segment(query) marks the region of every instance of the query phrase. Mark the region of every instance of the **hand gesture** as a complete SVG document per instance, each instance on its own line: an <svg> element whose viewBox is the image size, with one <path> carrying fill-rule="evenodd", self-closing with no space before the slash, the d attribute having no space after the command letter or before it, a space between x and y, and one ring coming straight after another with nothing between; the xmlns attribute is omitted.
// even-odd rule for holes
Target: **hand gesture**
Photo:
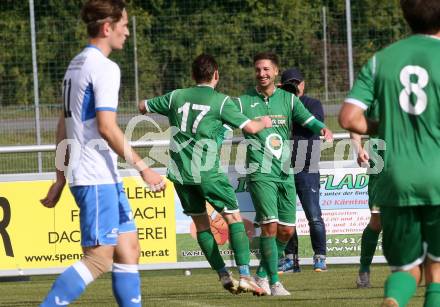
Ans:
<svg viewBox="0 0 440 307"><path fill-rule="evenodd" d="M272 127L272 121L270 117L268 116L262 116L260 120L262 121L265 126L265 128L269 128Z"/></svg>
<svg viewBox="0 0 440 307"><path fill-rule="evenodd" d="M321 128L321 135L325 137L323 138L328 142L333 142L333 134L331 130L327 128L323 128L322 130Z"/></svg>
<svg viewBox="0 0 440 307"><path fill-rule="evenodd" d="M146 168L140 172L140 174L145 183L148 185L149 189L153 192L163 191L166 187L166 182L162 176L157 173L149 168Z"/></svg>
<svg viewBox="0 0 440 307"><path fill-rule="evenodd" d="M52 184L45 198L41 199L40 201L42 205L48 208L53 208L58 202L61 196L65 183L57 180L57 181Z"/></svg>
<svg viewBox="0 0 440 307"><path fill-rule="evenodd" d="M357 157L357 162L360 167L368 167L369 165L369 155L367 151L362 148L362 146L360 146Z"/></svg>

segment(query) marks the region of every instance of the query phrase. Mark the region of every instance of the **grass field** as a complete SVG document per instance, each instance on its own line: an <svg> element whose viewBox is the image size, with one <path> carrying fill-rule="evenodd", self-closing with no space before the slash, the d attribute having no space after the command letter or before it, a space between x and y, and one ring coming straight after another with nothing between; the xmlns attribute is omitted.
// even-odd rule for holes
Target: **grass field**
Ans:
<svg viewBox="0 0 440 307"><path fill-rule="evenodd" d="M281 279L286 288L291 291L292 296L286 297L254 297L250 294L232 295L222 289L215 273L210 270L204 269L192 270L192 276L185 276L181 270L145 271L141 273L142 283L143 306L270 306L380 306L383 293L383 283L390 270L384 265L373 265L372 270L372 289L355 289L355 282L358 268L354 265L331 265L326 273L314 273L310 266L302 266L302 273L287 273L282 275ZM35 306L39 304L51 286L55 276L31 276L30 281L12 282L1 282L0 287L0 306ZM88 287L86 291L74 305L87 306L117 306L112 295L111 284L111 276L106 274ZM420 287L408 306L422 306L425 287Z"/></svg>

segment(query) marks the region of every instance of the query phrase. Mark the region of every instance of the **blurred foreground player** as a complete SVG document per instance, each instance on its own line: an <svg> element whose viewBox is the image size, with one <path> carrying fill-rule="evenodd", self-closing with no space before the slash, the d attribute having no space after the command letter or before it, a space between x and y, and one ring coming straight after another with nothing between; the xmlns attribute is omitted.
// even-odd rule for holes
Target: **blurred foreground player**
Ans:
<svg viewBox="0 0 440 307"><path fill-rule="evenodd" d="M424 272L426 287L425 307L440 306L440 241L438 235L440 231L440 110L440 56L440 0L400 0L403 14L414 34L391 45L375 54L362 69L353 87L340 112L339 120L342 127L355 133L373 135L377 132L378 138L385 141L386 150L381 152L385 168L378 176L372 202L379 204L383 231L383 251L392 271L385 284L385 296L383 306L405 306L415 292ZM365 117L364 112L376 99L378 103L379 121L375 122Z"/></svg>

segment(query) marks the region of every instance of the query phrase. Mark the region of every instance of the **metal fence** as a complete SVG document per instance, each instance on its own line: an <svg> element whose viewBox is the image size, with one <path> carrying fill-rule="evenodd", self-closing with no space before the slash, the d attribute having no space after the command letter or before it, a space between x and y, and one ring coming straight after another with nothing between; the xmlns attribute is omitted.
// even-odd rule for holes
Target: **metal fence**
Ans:
<svg viewBox="0 0 440 307"><path fill-rule="evenodd" d="M300 66L306 78L307 94L320 99L324 105L327 124L336 132L342 132L336 122L336 115L356 73L364 62L378 49L400 38L407 33L397 1L354 1L346 0L328 1L296 0L258 1L240 0L218 1L155 1L139 0L130 2L129 8L131 35L123 51L112 53L111 58L120 64L122 75L119 114L119 120L122 127L137 113L135 103L138 99L163 94L173 89L190 85L190 60L200 52L207 51L215 55L220 64L221 82L218 89L235 96L254 84L251 62L252 55L259 51L273 50L280 54L282 69L292 66ZM57 116L60 111L60 83L69 60L86 44L84 27L78 17L82 1L77 0L27 1L2 0L0 4L0 37L3 47L0 56L0 146L53 144ZM53 170L53 152L0 154L0 173L15 173ZM168 122L163 117L155 117L160 125L166 127ZM327 159L332 159L331 152L325 155Z"/></svg>

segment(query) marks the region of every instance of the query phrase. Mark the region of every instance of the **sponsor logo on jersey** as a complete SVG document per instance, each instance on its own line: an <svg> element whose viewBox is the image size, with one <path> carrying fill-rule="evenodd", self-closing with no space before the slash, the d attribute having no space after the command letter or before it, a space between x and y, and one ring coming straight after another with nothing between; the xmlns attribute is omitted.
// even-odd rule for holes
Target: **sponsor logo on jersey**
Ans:
<svg viewBox="0 0 440 307"><path fill-rule="evenodd" d="M275 157L279 159L281 158L283 143L282 137L278 134L276 133L272 133L266 137L266 146Z"/></svg>

